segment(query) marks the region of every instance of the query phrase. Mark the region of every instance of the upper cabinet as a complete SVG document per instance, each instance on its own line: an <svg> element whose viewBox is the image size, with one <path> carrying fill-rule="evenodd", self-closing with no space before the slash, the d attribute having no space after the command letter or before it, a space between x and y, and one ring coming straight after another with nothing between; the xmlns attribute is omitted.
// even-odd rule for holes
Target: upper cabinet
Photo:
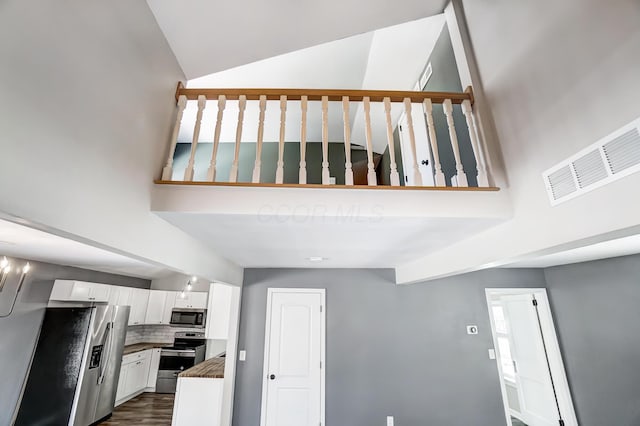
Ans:
<svg viewBox="0 0 640 426"><path fill-rule="evenodd" d="M179 293L175 301L175 307L180 308L186 308L203 309L207 308L207 297L208 293L202 292L185 292L184 297Z"/></svg>
<svg viewBox="0 0 640 426"><path fill-rule="evenodd" d="M49 300L62 301L98 302L109 302L109 286L107 285L87 282L68 280L56 280L53 287Z"/></svg>
<svg viewBox="0 0 640 426"><path fill-rule="evenodd" d="M149 298L145 320L145 324L155 324L166 325L170 324L171 312L175 304L176 296L179 292L156 290L149 290Z"/></svg>
<svg viewBox="0 0 640 426"><path fill-rule="evenodd" d="M145 324L145 318L148 304L149 294L149 290L135 288L131 290L130 304L131 308L129 320L129 325L138 325Z"/></svg>
<svg viewBox="0 0 640 426"><path fill-rule="evenodd" d="M224 340L228 339L232 306L232 302L233 290L231 286L217 283L210 284L208 307L208 316L205 333L207 339L219 339Z"/></svg>
<svg viewBox="0 0 640 426"><path fill-rule="evenodd" d="M180 297L181 292L173 291L151 290L70 280L56 280L50 296L50 301L63 302L72 302L105 303L112 305L130 306L129 325L155 324L160 325L169 325L173 307L184 308L205 309L207 305L207 293L201 292L186 292L184 298Z"/></svg>

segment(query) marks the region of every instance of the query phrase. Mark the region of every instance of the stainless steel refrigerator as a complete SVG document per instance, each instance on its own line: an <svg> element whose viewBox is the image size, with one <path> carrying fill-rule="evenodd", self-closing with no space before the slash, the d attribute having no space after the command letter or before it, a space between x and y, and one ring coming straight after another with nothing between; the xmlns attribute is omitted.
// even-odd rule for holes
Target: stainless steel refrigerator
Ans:
<svg viewBox="0 0 640 426"><path fill-rule="evenodd" d="M31 367L15 423L16 426L56 426L61 425L88 426L110 416L113 411L130 308L126 306L104 306L89 307L50 308L46 310Z"/></svg>

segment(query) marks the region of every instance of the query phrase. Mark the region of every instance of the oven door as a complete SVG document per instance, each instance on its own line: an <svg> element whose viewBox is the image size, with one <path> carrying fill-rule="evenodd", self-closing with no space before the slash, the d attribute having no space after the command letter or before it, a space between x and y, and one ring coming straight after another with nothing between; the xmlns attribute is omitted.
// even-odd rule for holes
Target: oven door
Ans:
<svg viewBox="0 0 640 426"><path fill-rule="evenodd" d="M194 366L196 362L196 351L191 349L189 350L183 350L163 349L161 353L159 369L156 384L156 393L175 393L176 389L178 376L181 372Z"/></svg>

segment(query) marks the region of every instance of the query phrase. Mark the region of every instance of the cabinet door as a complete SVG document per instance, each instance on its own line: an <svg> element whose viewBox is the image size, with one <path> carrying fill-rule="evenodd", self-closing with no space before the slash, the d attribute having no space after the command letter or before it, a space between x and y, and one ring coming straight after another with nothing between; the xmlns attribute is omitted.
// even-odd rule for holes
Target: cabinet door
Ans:
<svg viewBox="0 0 640 426"><path fill-rule="evenodd" d="M189 292L185 292L183 297L181 292L178 292L175 299L175 304L173 305L177 308L186 308L190 307L190 294Z"/></svg>
<svg viewBox="0 0 640 426"><path fill-rule="evenodd" d="M144 359L135 362L129 365L129 369L125 382L126 383L125 387L126 395L130 395L146 388L148 378L149 366L149 359Z"/></svg>
<svg viewBox="0 0 640 426"><path fill-rule="evenodd" d="M148 378L146 386L148 388L154 388L155 390L158 373L160 360L161 350L160 348L156 348L151 350L151 357L150 361Z"/></svg>
<svg viewBox="0 0 640 426"><path fill-rule="evenodd" d="M189 292L189 300L190 308L206 309L207 305L207 297L208 293L202 292Z"/></svg>
<svg viewBox="0 0 640 426"><path fill-rule="evenodd" d="M170 324L171 316L172 311L175 306L176 302L176 298L178 297L178 292L172 291L166 291L166 299L163 313L162 324L166 324L166 325Z"/></svg>
<svg viewBox="0 0 640 426"><path fill-rule="evenodd" d="M73 287L71 291L70 300L77 301L90 301L92 289L92 283L76 281L73 283Z"/></svg>
<svg viewBox="0 0 640 426"><path fill-rule="evenodd" d="M165 305L167 298L167 292L162 291L153 290L149 292L149 296L145 319L145 324L162 324L163 322L165 310Z"/></svg>
<svg viewBox="0 0 640 426"><path fill-rule="evenodd" d="M130 364L128 365L123 364L121 367L118 383L116 397L116 402L127 396L126 389L127 374Z"/></svg>
<svg viewBox="0 0 640 426"><path fill-rule="evenodd" d="M148 290L140 289L131 289L131 303L130 324L135 325L144 324L146 312L148 301Z"/></svg>
<svg viewBox="0 0 640 426"><path fill-rule="evenodd" d="M55 280L50 296L50 300L59 301L67 301L71 300L71 295L73 288L74 282L69 280Z"/></svg>
<svg viewBox="0 0 640 426"><path fill-rule="evenodd" d="M218 283L210 284L206 329L206 339L220 339L224 340L228 339L232 298L232 294L233 290L230 286Z"/></svg>
<svg viewBox="0 0 640 426"><path fill-rule="evenodd" d="M117 305L127 306L131 306L131 301L132 289L128 287L118 287L118 290Z"/></svg>
<svg viewBox="0 0 640 426"><path fill-rule="evenodd" d="M95 284L91 283L90 287L91 289L90 296L90 300L96 302L108 302L109 300L110 286L103 284Z"/></svg>

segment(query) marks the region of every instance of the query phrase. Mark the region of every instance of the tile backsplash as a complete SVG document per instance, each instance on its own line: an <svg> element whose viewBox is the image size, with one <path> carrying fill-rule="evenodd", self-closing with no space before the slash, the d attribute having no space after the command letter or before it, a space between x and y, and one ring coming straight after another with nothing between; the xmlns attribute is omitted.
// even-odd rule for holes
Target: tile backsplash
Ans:
<svg viewBox="0 0 640 426"><path fill-rule="evenodd" d="M154 343L173 343L175 333L181 331L205 331L202 329L195 329L174 327L166 325L139 325L135 326L130 326L127 328L127 332L125 340L125 345L147 342Z"/></svg>

